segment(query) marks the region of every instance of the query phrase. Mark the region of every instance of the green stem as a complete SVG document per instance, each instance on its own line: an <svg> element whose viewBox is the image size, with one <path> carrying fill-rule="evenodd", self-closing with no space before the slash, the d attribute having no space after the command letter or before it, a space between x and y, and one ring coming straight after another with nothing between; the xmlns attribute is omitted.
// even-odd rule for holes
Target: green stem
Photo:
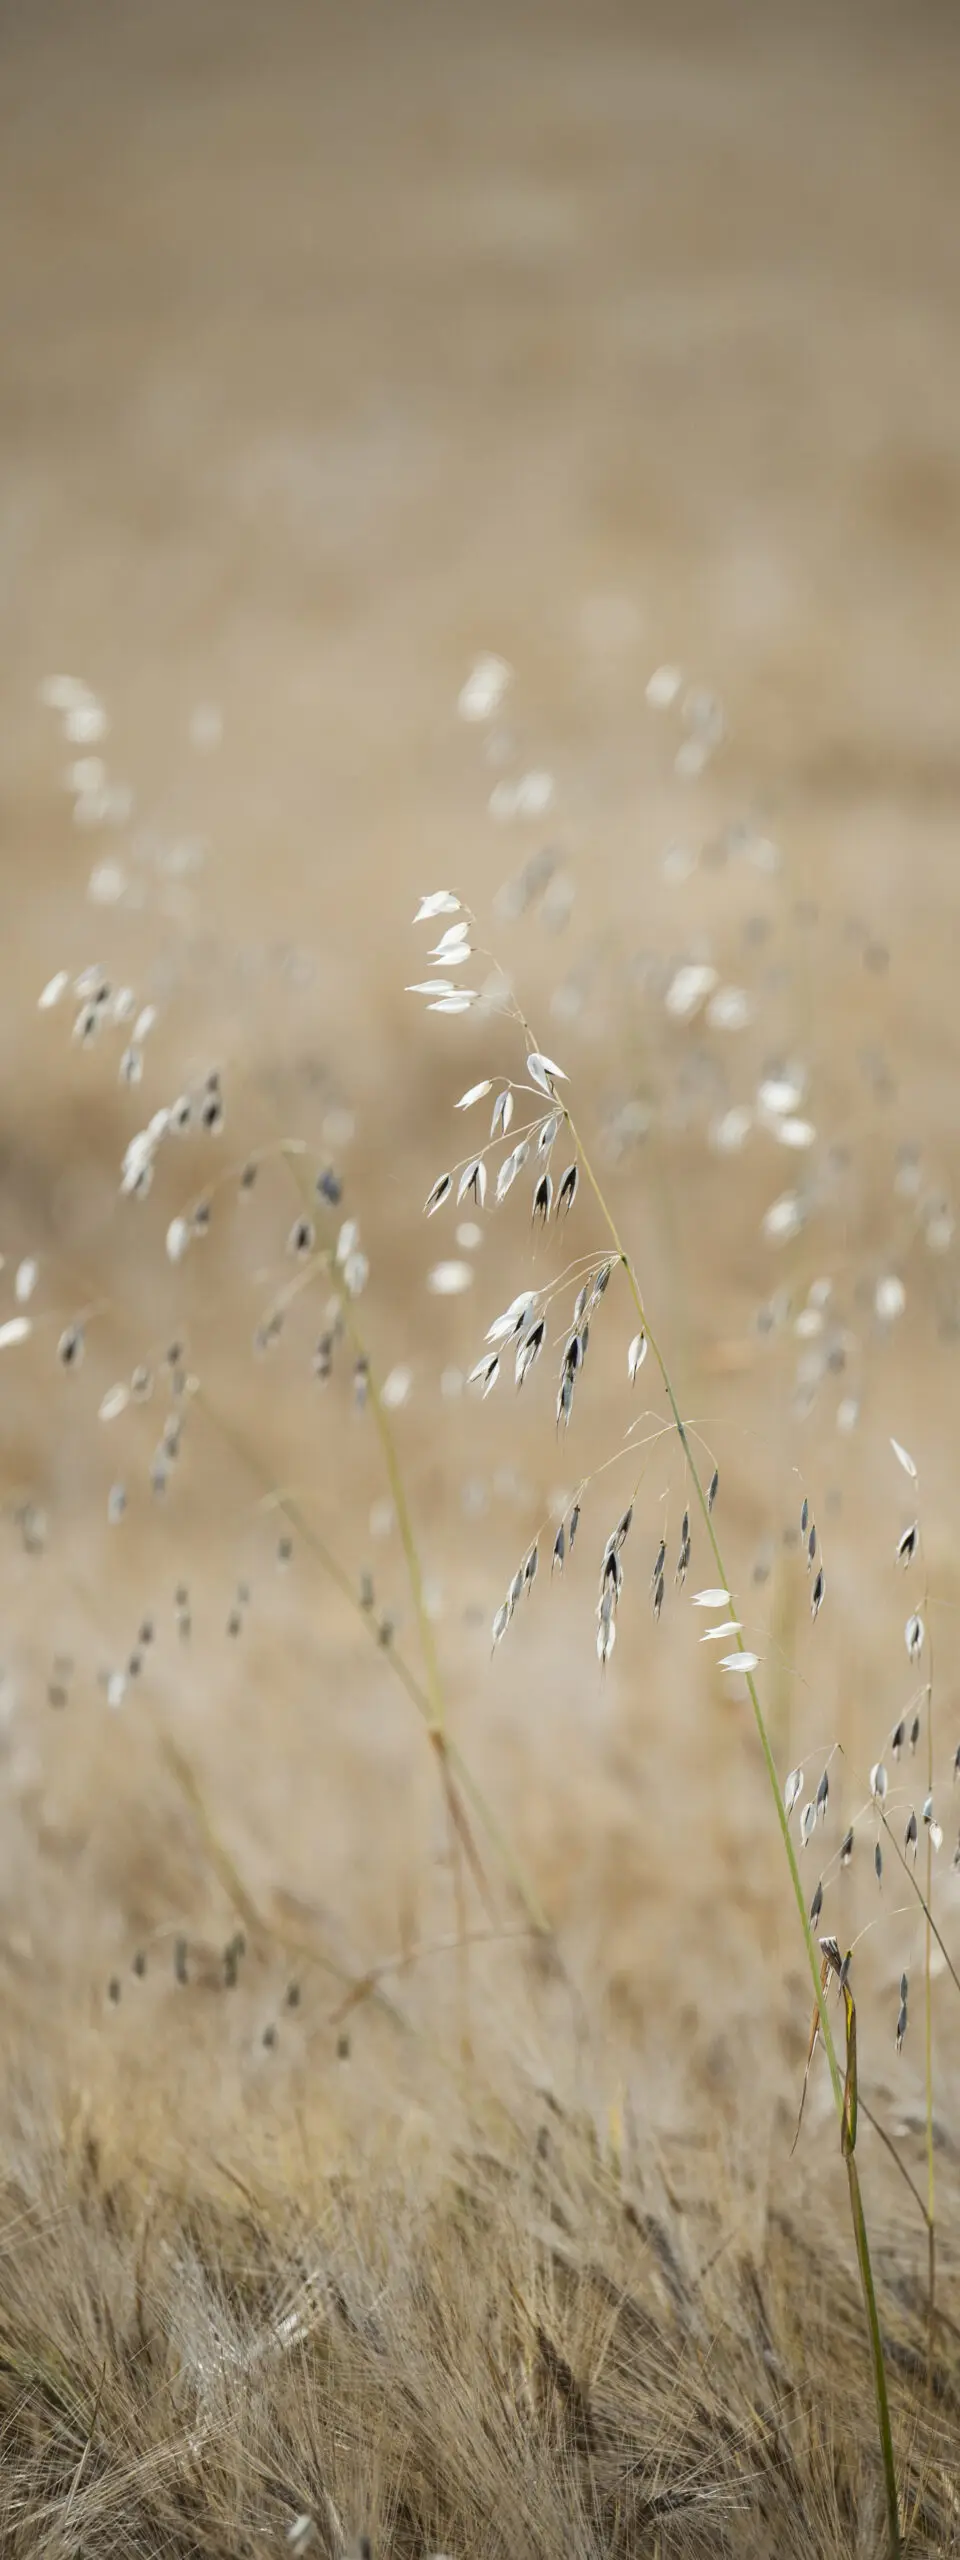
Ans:
<svg viewBox="0 0 960 2560"><path fill-rule="evenodd" d="M852 2219L868 2327L883 2465L887 2513L888 2539L891 2560L899 2560L902 2548L899 2505L882 2340L870 2254L859 2179L855 2158L851 2150L846 2159Z"/></svg>
<svg viewBox="0 0 960 2560"><path fill-rule="evenodd" d="M890 2560L900 2560L901 2540L894 2456L883 2352L867 2233L856 2166L851 2149L847 2159L851 2214L869 2336L886 2495ZM829 2018L817 1947L807 1913L797 1860L764 1714L752 1672L744 1674L766 1771L776 1811L808 1959L822 2039L827 2057L842 2132L845 2124L844 2087ZM675 1395L665 1358L649 1325L637 1277L600 1184L568 1110L567 1117L570 1132L618 1258L625 1272L640 1321L657 1365L673 1419L686 1459L721 1585L730 1588L708 1500ZM740 1632L735 1640L738 1651L747 1651Z"/></svg>

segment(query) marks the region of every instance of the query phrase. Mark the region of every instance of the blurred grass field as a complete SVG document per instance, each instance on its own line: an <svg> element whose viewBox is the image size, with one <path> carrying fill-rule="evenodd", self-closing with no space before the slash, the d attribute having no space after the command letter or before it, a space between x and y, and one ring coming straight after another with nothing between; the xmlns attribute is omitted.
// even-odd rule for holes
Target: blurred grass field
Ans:
<svg viewBox="0 0 960 2560"><path fill-rule="evenodd" d="M598 1322L584 1413L561 1445L542 1378L477 1405L458 1390L492 1317L549 1257L515 1198L460 1249L452 1211L423 1226L422 1199L462 1139L451 1106L472 1080L511 1070L501 1029L423 1015L417 898L447 882L481 915L546 1049L564 1062L689 1414L719 1465L724 1545L782 1768L832 1769L826 1925L857 1939L863 2076L913 2175L922 2175L923 2038L893 2046L901 1971L921 1982L923 1924L903 1876L836 1853L913 1686L895 1542L919 1499L938 1765L940 1929L957 1946L953 1504L959 1308L954 1230L957 696L953 620L960 501L956 25L946 9L490 8L118 5L1 12L0 818L6 925L1 954L0 1321L15 1314L17 1268L37 1258L32 1340L4 1349L0 1988L16 2107L92 2131L112 2176L262 2177L299 2194L303 2157L335 2164L382 2121L433 2153L466 2011L482 2099L528 2078L608 2132L627 2112L656 2142L722 2117L734 2158L745 2118L799 2213L806 2155L836 2149L827 2088L814 2080L798 2165L788 2166L810 2006L751 1725L673 1588L655 1627L646 1587L664 1519L678 1529L683 1474L666 1439L645 1459L616 1659L598 1678L594 1567L621 1503L596 1484L563 1584L542 1577L491 1664L490 1620L539 1523L608 1455L624 1425L627 1306ZM280 1492L388 1611L412 1660L417 1634L370 1417L310 1376L315 1313L300 1305L267 1363L252 1348L298 1202L282 1167L244 1204L226 1184L206 1240L171 1267L164 1230L210 1172L293 1134L338 1171L372 1265L362 1315L378 1374L411 1370L396 1428L455 1738L556 1932L558 1964L533 1948L503 1858L477 1830L488 1886L461 1903L437 1769L408 1698L302 1536L279 1564ZM117 1082L118 1042L71 1043L68 1012L36 1010L45 982L93 963L158 1011L137 1089ZM204 1387L165 1501L148 1488L162 1399L98 1422L103 1393L177 1339ZM225 1131L165 1150L148 1200L118 1197L123 1149L151 1112L217 1070ZM684 769L684 717L646 699L659 666L722 703L725 732L700 773ZM729 1121L770 1079L792 1079L814 1140L793 1156L764 1117L734 1149ZM944 2187L953 2181L953 1986L937 1961L933 2006ZM514 671L501 717L464 722L457 697L486 650ZM827 1597L812 1625L798 1527L805 1496L818 1521ZM681 968L714 968L728 1016L671 1006ZM104 713L102 733L50 704L50 678L70 670ZM461 1251L474 1273L462 1296L430 1295L431 1264ZM239 1920L250 1941L234 2000L222 1999L222 1949ZM56 1339L89 1306L84 1364L65 1376ZM924 1791L908 1754L892 1773L897 1815ZM876 2151L884 2215L904 2208L903 2182ZM767 1213L796 1189L803 1214L778 1244ZM135 1649L143 1662L114 1710L105 1683ZM582 1195L568 1250L597 1248ZM917 1498L890 1451L893 1435L918 1463Z"/></svg>

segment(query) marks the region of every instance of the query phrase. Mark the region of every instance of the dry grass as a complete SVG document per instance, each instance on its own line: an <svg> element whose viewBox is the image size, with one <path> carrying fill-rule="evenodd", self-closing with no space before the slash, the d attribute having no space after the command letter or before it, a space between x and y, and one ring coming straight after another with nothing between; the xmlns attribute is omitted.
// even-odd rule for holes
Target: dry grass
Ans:
<svg viewBox="0 0 960 2560"><path fill-rule="evenodd" d="M357 17L296 0L101 4L103 42L57 0L0 25L8 116L0 289L6 356L2 796L17 915L2 978L0 1886L0 2554L13 2556L491 2555L872 2554L884 2548L884 2482L838 2128L819 2052L794 2153L812 1995L742 1674L722 1672L690 1593L728 1577L799 1859L803 1906L852 1953L859 2034L859 2142L907 2551L960 2552L957 1746L954 1380L960 1319L954 1116L956 900L950 558L958 521L952 33L940 8L830 13L621 5L465 14L425 0ZM577 1285L610 1251L585 1171L562 1221L568 1123L492 1216L497 1155L423 1226L427 1188L491 1123L449 1107L471 1080L524 1075L501 1018L424 1023L401 987L430 969L407 924L421 888L451 875L486 918L571 1100L719 1505L704 1519L656 1367L620 1269L592 1311L589 1367L569 1349ZM483 1404L463 1390L491 1317L572 1259L546 1328ZM43 979L92 958L136 1003L112 1029L34 1010ZM117 1195L124 1148L157 1107L199 1097L142 1200ZM722 681L731 734L694 674L643 724L642 689L661 650ZM428 1271L450 1257L475 1273L462 1297L427 1294ZM517 668L500 716L497 668L467 672L487 643ZM90 678L57 706L41 676L63 663ZM936 2317L924 2215L936 2216ZM343 1203L311 1188L332 1163Z"/></svg>
<svg viewBox="0 0 960 2560"><path fill-rule="evenodd" d="M601 2135L588 2115L511 2081L459 2089L427 2075L417 2109L397 2107L397 2074L372 2069L347 2107L353 2138L334 2147L303 2081L277 2099L270 2166L233 2124L245 2177L205 2151L132 2169L129 2121L118 2146L104 2086L64 2121L49 2096L23 2095L5 2179L0 2335L1 2527L4 2552L238 2560L259 2551L355 2551L366 2536L375 2554L568 2558L572 2555L871 2554L882 2545L882 2495L859 2301L821 2185L782 2207L770 2156L694 2130L661 2149L629 2121ZM956 2448L960 2403L960 2340L945 2327L929 2396L925 2379L922 2263L907 2231L890 2223L879 2252L886 2351L895 2387L897 2449L911 2551L960 2550ZM154 2055L158 2076L183 2069L184 2012Z"/></svg>

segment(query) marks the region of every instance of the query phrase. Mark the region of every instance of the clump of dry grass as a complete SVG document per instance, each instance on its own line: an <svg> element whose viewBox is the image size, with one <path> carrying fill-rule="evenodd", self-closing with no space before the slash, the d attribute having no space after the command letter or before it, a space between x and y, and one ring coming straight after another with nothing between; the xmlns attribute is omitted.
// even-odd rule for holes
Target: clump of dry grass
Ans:
<svg viewBox="0 0 960 2560"><path fill-rule="evenodd" d="M662 2149L629 2123L603 2138L588 2114L520 2087L510 2080L445 2102L442 2080L406 2132L390 2079L367 2083L368 2124L351 2155L301 2157L290 2123L271 2169L234 2139L245 2175L204 2153L136 2171L99 2132L96 2101L65 2121L49 2098L22 2099L18 2138L7 2150L0 2316L0 2538L11 2556L85 2553L93 2560L239 2560L258 2551L386 2554L413 2560L438 2552L479 2560L570 2560L570 2555L791 2555L873 2553L883 2540L883 2488L854 2271L838 2251L831 2203L810 2187L785 2211L758 2146L730 2172L717 2139L691 2129ZM924 2265L907 2229L891 2222L880 2249L885 2356L896 2380L895 2435L909 2549L944 2554L960 2550L955 2448L960 2417L960 2336L944 2328L930 2392L925 2371Z"/></svg>

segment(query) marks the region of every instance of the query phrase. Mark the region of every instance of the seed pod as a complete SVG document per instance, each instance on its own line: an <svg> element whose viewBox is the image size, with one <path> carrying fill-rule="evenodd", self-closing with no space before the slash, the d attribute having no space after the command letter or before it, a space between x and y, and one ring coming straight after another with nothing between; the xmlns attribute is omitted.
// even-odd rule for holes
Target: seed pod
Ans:
<svg viewBox="0 0 960 2560"><path fill-rule="evenodd" d="M904 1725L902 1719L895 1728L891 1738L891 1748L894 1759L898 1761L903 1747L904 1737Z"/></svg>
<svg viewBox="0 0 960 2560"><path fill-rule="evenodd" d="M616 1623L612 1617L602 1622L598 1630L597 1643L597 1654L602 1667L606 1665L616 1640Z"/></svg>
<svg viewBox="0 0 960 2560"><path fill-rule="evenodd" d="M468 1193L472 1191L476 1206L483 1207L487 1185L487 1170L485 1162L479 1158L472 1161L461 1174L457 1191L457 1205L461 1203Z"/></svg>
<svg viewBox="0 0 960 2560"><path fill-rule="evenodd" d="M911 1561L916 1551L919 1535L919 1524L914 1521L902 1534L897 1544L896 1552L897 1560L905 1566Z"/></svg>
<svg viewBox="0 0 960 2560"><path fill-rule="evenodd" d="M784 1789L784 1807L787 1818L791 1816L799 1797L802 1788L803 1772L800 1766L789 1772Z"/></svg>
<svg viewBox="0 0 960 2560"><path fill-rule="evenodd" d="M566 1544L564 1524L561 1520L556 1534L553 1551L552 1569L558 1568L562 1571L564 1565Z"/></svg>
<svg viewBox="0 0 960 2560"><path fill-rule="evenodd" d="M854 1832L851 1826L846 1833L841 1845L840 1856L841 1866L845 1867L849 1865L852 1859L854 1844Z"/></svg>
<svg viewBox="0 0 960 2560"><path fill-rule="evenodd" d="M575 1502L570 1515L568 1534L568 1545L570 1553L572 1551L579 1524L581 1507L579 1502Z"/></svg>
<svg viewBox="0 0 960 2560"><path fill-rule="evenodd" d="M530 1149L528 1141L522 1140L502 1162L498 1172L496 1187L496 1199L498 1203L502 1201L529 1157Z"/></svg>
<svg viewBox="0 0 960 2560"><path fill-rule="evenodd" d="M641 1330L632 1338L627 1355L628 1377L632 1385L647 1353L647 1338L645 1332Z"/></svg>
<svg viewBox="0 0 960 2560"><path fill-rule="evenodd" d="M815 1926L820 1916L823 1900L823 1884L821 1879L817 1884L810 1907L809 1918L811 1926Z"/></svg>
<svg viewBox="0 0 960 2560"><path fill-rule="evenodd" d="M811 1593L811 1616L815 1619L819 1613L824 1597L824 1574L822 1565L816 1574Z"/></svg>
<svg viewBox="0 0 960 2560"><path fill-rule="evenodd" d="M904 1836L904 1845L905 1851L913 1846L916 1855L918 1839L918 1826L915 1810L911 1809Z"/></svg>
<svg viewBox="0 0 960 2560"><path fill-rule="evenodd" d="M816 1796L816 1812L820 1818L824 1818L826 1813L829 1793L829 1773L825 1768L820 1780Z"/></svg>
<svg viewBox="0 0 960 2560"><path fill-rule="evenodd" d="M719 1485L719 1470L715 1467L707 1493L707 1506L708 1514L712 1513L716 1499Z"/></svg>
<svg viewBox="0 0 960 2560"><path fill-rule="evenodd" d="M527 1373L538 1356L543 1344L545 1329L545 1317L540 1317L530 1328L521 1341L517 1351L515 1363L515 1380L518 1388L522 1385Z"/></svg>
<svg viewBox="0 0 960 2560"><path fill-rule="evenodd" d="M546 1171L538 1180L535 1186L533 1198L532 1217L535 1223L538 1219L545 1226L551 1211L553 1192L552 1177Z"/></svg>
<svg viewBox="0 0 960 2560"><path fill-rule="evenodd" d="M579 1167L575 1160L565 1171L558 1187L555 1213L558 1218L562 1212L568 1214L573 1204L579 1184Z"/></svg>

